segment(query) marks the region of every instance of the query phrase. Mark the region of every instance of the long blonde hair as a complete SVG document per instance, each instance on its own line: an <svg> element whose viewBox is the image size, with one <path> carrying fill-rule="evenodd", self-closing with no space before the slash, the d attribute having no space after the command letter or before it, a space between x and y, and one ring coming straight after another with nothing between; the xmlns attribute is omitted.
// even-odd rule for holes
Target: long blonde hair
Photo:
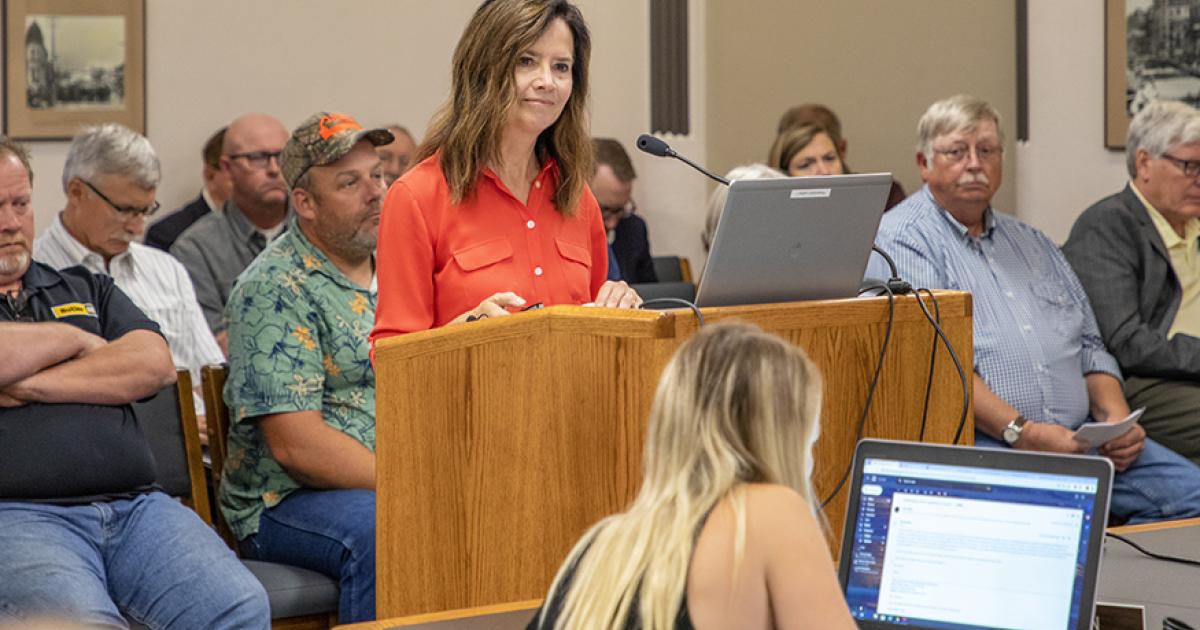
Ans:
<svg viewBox="0 0 1200 630"><path fill-rule="evenodd" d="M535 149L539 161L554 159L558 164L559 176L554 198L556 209L567 217L574 215L592 169L592 146L587 123L588 81L591 43L589 30L578 8L565 0L486 0L476 11L460 38L453 57L451 97L434 116L425 140L417 151L417 162L440 152L440 165L455 204L471 196L484 166L498 159L503 131L515 98L514 70L519 56L530 48L556 19L563 19L571 32L573 40L572 92L558 120L538 136Z"/></svg>
<svg viewBox="0 0 1200 630"><path fill-rule="evenodd" d="M664 370L652 406L645 444L643 484L629 511L602 520L581 539L560 570L544 606L543 619L556 603L555 594L563 598L555 628L623 628L632 614L645 630L673 629L683 599L694 542L707 515L724 497L731 496L736 521L735 556L740 563L744 547L745 523L744 484L769 483L789 486L815 506L811 484L812 446L818 437L821 383L819 372L800 349L749 324L725 323L708 326L683 344ZM566 595L559 592L564 576L572 574Z"/></svg>

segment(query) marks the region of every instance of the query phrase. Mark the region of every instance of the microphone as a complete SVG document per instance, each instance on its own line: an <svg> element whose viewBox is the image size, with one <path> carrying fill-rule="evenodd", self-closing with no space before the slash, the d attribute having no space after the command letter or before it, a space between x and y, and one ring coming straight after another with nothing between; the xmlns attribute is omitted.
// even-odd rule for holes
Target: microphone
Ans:
<svg viewBox="0 0 1200 630"><path fill-rule="evenodd" d="M717 175L677 153L664 141L654 136L647 134L643 134L638 137L636 144L639 150L658 157L671 157L681 161L710 178L721 184L728 186L730 182L726 179Z"/></svg>

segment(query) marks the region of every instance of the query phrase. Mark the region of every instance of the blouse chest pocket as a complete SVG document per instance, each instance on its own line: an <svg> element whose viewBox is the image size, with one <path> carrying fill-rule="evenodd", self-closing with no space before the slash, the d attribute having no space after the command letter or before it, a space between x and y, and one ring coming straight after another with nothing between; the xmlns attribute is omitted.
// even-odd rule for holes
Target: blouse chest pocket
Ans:
<svg viewBox="0 0 1200 630"><path fill-rule="evenodd" d="M504 238L498 238L480 243L467 246L453 253L453 258L461 269L466 272L472 272L512 258L514 253L510 242Z"/></svg>
<svg viewBox="0 0 1200 630"><path fill-rule="evenodd" d="M577 303L585 303L592 299L590 283L592 259L591 253L587 248L559 237L555 239L558 253L563 260L562 267L566 286L573 301Z"/></svg>
<svg viewBox="0 0 1200 630"><path fill-rule="evenodd" d="M447 269L444 286L451 290L459 293L459 301L472 307L494 293L508 291L521 292L513 268L514 250L508 239L501 237L478 243L467 245L451 254L455 264Z"/></svg>

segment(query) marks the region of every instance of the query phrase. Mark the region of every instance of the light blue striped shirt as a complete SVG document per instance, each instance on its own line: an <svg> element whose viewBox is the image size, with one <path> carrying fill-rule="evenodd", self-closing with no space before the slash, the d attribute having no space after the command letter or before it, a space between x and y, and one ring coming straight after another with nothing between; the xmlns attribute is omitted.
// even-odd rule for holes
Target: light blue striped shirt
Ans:
<svg viewBox="0 0 1200 630"><path fill-rule="evenodd" d="M1074 429L1089 418L1089 400L1084 375L1100 371L1121 378L1117 361L1106 351L1087 295L1056 245L1041 231L988 208L983 235L976 237L936 202L926 185L883 216L876 243L894 258L901 276L915 287L962 290L973 293L974 368L995 394L1032 420L1052 421ZM873 256L867 276L888 277L880 260Z"/></svg>

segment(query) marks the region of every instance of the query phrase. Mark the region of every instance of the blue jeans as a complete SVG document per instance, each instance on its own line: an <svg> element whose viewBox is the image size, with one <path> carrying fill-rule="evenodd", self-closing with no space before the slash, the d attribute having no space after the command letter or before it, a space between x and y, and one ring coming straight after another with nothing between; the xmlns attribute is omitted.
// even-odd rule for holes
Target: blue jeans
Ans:
<svg viewBox="0 0 1200 630"><path fill-rule="evenodd" d="M266 593L256 578L248 572L223 541L190 510L164 494L155 491L130 500L67 506L12 502L0 503L0 622L47 616L68 619L90 625L127 628L123 614L151 628L269 628L270 618Z"/></svg>
<svg viewBox="0 0 1200 630"><path fill-rule="evenodd" d="M281 503L261 513L258 533L241 540L240 547L243 557L298 566L322 573L338 581L340 586L339 623L350 623L375 619L376 547L376 493L369 490L298 490L288 495Z"/></svg>
<svg viewBox="0 0 1200 630"><path fill-rule="evenodd" d="M1131 524L1153 521L1196 517L1200 516L1200 467L1173 451L1147 437L1144 449L1136 461L1126 471L1114 474L1110 512ZM976 431L976 446L1005 448L1006 445Z"/></svg>

